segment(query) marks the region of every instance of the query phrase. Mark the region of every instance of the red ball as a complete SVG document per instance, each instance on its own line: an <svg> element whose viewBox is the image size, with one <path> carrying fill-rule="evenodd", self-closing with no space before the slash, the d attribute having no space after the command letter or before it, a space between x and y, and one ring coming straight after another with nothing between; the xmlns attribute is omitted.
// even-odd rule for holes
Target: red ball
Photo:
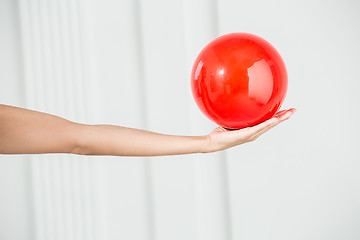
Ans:
<svg viewBox="0 0 360 240"><path fill-rule="evenodd" d="M219 125L229 129L238 129L253 126L270 118L278 111L285 97L287 89L287 73L285 65L280 55L272 45L258 36L246 33L232 33L216 38L204 47L197 57L193 66L191 76L191 83L192 93L195 100L201 111L211 120Z"/></svg>

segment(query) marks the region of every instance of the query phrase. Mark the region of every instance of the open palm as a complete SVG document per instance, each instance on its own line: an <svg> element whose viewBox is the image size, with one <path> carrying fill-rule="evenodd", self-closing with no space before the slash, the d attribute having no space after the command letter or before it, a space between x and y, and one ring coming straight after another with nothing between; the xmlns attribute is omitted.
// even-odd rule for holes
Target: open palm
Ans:
<svg viewBox="0 0 360 240"><path fill-rule="evenodd" d="M228 130L222 127L218 127L213 130L208 136L210 143L211 148L213 152L222 150L245 143L250 142L255 140L264 133L266 132L280 123L290 118L292 114L297 110L291 107L291 109L279 111L270 119L252 127L245 128L237 130Z"/></svg>

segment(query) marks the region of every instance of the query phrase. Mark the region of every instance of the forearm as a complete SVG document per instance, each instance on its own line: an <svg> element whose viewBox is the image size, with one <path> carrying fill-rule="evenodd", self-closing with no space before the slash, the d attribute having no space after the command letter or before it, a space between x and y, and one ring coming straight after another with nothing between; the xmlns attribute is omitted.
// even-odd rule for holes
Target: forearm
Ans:
<svg viewBox="0 0 360 240"><path fill-rule="evenodd" d="M208 136L181 136L167 135L138 129L109 125L83 125L79 138L79 146L73 153L85 155L106 155L129 156L149 156L172 155L197 153L208 152Z"/></svg>

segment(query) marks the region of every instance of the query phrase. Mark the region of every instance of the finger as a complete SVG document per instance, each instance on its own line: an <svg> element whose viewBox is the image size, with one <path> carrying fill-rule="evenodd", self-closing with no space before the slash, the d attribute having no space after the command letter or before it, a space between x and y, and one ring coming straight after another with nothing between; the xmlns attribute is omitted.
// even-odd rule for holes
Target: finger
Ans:
<svg viewBox="0 0 360 240"><path fill-rule="evenodd" d="M271 125L278 122L279 121L281 121L278 118L274 117L271 118L261 123L250 128L249 127L249 131L251 134L255 134L261 131Z"/></svg>
<svg viewBox="0 0 360 240"><path fill-rule="evenodd" d="M269 126L258 132L252 137L254 140L256 139L263 134L276 126L282 122L288 120L296 110L297 109L290 109L285 112L284 111L280 117L279 115L279 121Z"/></svg>
<svg viewBox="0 0 360 240"><path fill-rule="evenodd" d="M269 126L275 123L278 123L284 119L284 117L288 117L289 111L291 114L295 112L295 110L296 109L292 108L288 110L283 110L279 112L271 118L255 126L237 130L236 132L244 132L245 129L249 134L250 136L256 134ZM289 118L291 116L290 114Z"/></svg>
<svg viewBox="0 0 360 240"><path fill-rule="evenodd" d="M292 108L284 112L278 116L276 117L279 119L282 121L282 120L286 120L292 116L296 111L296 109L294 108Z"/></svg>
<svg viewBox="0 0 360 240"><path fill-rule="evenodd" d="M252 136L251 138L254 140L255 140L263 134L265 133L279 124L280 124L280 121L276 123L269 126L261 131L260 131Z"/></svg>
<svg viewBox="0 0 360 240"><path fill-rule="evenodd" d="M230 131L225 128L221 126L219 126L218 129L223 132L227 132Z"/></svg>
<svg viewBox="0 0 360 240"><path fill-rule="evenodd" d="M279 117L285 114L290 111L292 111L292 109L286 109L288 110L283 110L276 113L273 117Z"/></svg>
<svg viewBox="0 0 360 240"><path fill-rule="evenodd" d="M256 139L263 134L276 126L282 122L288 120L296 110L297 109L290 109L285 112L287 113L283 113L281 117L278 122L275 123L270 125L262 130L256 133L253 137L255 139Z"/></svg>
<svg viewBox="0 0 360 240"><path fill-rule="evenodd" d="M276 117L289 110L282 110L278 112L273 116Z"/></svg>
<svg viewBox="0 0 360 240"><path fill-rule="evenodd" d="M253 134L255 134L261 131L271 125L275 123L278 123L284 119L284 117L290 117L295 111L295 108L291 108L291 109L281 111L276 113L273 117L266 121L252 127L251 129ZM290 116L289 115L290 113Z"/></svg>

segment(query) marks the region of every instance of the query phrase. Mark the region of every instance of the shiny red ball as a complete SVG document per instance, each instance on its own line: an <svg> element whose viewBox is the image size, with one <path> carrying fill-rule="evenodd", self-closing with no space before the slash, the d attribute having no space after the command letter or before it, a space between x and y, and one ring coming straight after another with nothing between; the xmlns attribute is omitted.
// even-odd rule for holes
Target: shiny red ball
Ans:
<svg viewBox="0 0 360 240"><path fill-rule="evenodd" d="M238 129L253 126L270 118L277 112L285 98L288 83L286 67L280 55L272 45L263 39L255 35L246 33L232 33L216 38L204 47L197 57L193 66L191 76L191 83L192 93L195 100L201 111L211 120L219 125L229 129Z"/></svg>

